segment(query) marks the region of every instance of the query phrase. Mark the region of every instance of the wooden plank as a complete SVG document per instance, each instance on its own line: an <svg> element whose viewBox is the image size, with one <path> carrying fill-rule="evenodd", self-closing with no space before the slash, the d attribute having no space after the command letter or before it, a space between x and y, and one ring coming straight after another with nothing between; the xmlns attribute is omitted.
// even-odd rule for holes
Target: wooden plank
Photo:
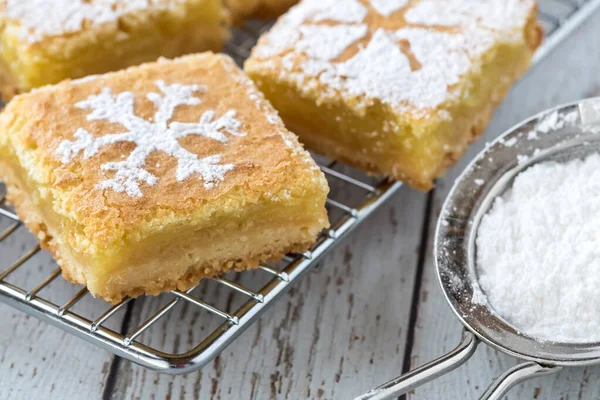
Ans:
<svg viewBox="0 0 600 400"><path fill-rule="evenodd" d="M545 60L531 71L514 89L496 115L485 136L470 151L467 157L440 182L435 193L428 245L429 249L420 290L420 300L410 366L416 367L452 349L460 339L461 325L454 316L445 301L438 286L432 258L432 237L439 210L454 180L471 158L481 150L485 143L528 116L552 106L586 97L600 95L600 75L597 70L600 63L600 13L596 13L590 20ZM482 345L473 358L467 365L417 390L410 398L421 399L432 399L477 398L493 378L518 362L514 359ZM510 392L508 399L536 398L541 399L583 399L600 398L600 387L596 383L600 378L600 367L567 369L556 375L537 379L521 385Z"/></svg>
<svg viewBox="0 0 600 400"><path fill-rule="evenodd" d="M196 373L181 377L174 377L156 374L127 362L121 363L113 399L153 398L252 399L292 399L307 398L330 399L351 398L370 388L401 366L405 344L406 330L425 202L425 195L405 188L329 256L318 273L310 273L215 361ZM201 328L211 324L211 316L186 309L171 314L163 321L159 330L148 335L150 343L158 346L161 342L182 344L195 342L207 334ZM203 289L203 298L210 298L212 303L227 308L229 292L208 287ZM135 313L139 316L132 326L155 312L161 305L151 301L144 304ZM181 315L195 313L190 323Z"/></svg>
<svg viewBox="0 0 600 400"><path fill-rule="evenodd" d="M87 398L101 398L113 356L109 353L83 341L78 338L5 305L0 305L0 311L3 321L0 327L0 399L55 399L80 398L84 392ZM34 257L7 278L8 282L29 290L35 287L58 266L48 254L43 252ZM34 246L37 241L22 227L0 243L0 266L2 270ZM40 294L61 305L80 289L59 278ZM96 301L90 298L85 298L77 306L76 311L90 315L99 315L109 306L101 301ZM118 329L121 324L121 316L116 316L110 326ZM0 223L0 233L9 226L3 218Z"/></svg>

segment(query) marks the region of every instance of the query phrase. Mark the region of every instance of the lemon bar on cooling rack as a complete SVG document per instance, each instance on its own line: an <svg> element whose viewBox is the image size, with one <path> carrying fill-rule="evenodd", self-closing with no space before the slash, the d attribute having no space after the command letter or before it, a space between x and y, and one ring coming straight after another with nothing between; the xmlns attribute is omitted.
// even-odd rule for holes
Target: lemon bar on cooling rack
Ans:
<svg viewBox="0 0 600 400"><path fill-rule="evenodd" d="M193 52L220 49L229 36L227 27L228 13L220 0L156 0L152 1L104 0L0 0L0 90L4 101L9 100L14 94L47 84L56 83L67 78L77 78L87 75L107 72L148 61L155 61L159 56L174 57Z"/></svg>
<svg viewBox="0 0 600 400"><path fill-rule="evenodd" d="M270 104L228 56L205 53L172 60L151 63L121 71L48 86L15 97L0 115L0 177L8 188L8 197L21 219L61 265L65 279L86 285L92 294L111 302L145 293L154 294L176 288L184 290L197 284L200 279L229 271L256 267L261 261L281 258L288 252L306 250L328 223L325 206L328 189L325 177L294 135L287 130Z"/></svg>
<svg viewBox="0 0 600 400"><path fill-rule="evenodd" d="M304 0L279 19L275 26L259 40L244 68L279 112L286 124L309 148L372 173L386 175L426 190L432 187L433 181L464 153L469 143L482 133L494 110L515 80L524 73L530 64L533 52L541 41L541 32L536 21L536 2L530 0Z"/></svg>

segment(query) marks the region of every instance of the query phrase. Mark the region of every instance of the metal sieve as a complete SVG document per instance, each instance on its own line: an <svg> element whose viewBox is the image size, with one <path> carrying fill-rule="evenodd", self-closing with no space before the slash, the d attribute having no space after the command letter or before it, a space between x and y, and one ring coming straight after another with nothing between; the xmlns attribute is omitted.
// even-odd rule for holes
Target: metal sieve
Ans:
<svg viewBox="0 0 600 400"><path fill-rule="evenodd" d="M355 400L381 400L395 398L462 365L473 355L480 341L501 351L525 361L497 377L480 399L499 399L512 387L523 380L560 371L561 367L580 366L600 363L600 343L567 343L537 340L520 332L492 310L478 284L475 241L479 223L491 206L494 199L510 188L516 175L536 163L548 161L564 162L600 151L600 98L593 98L547 110L512 128L486 147L470 164L455 182L443 206L435 235L435 256L438 279L444 294L453 311L464 326L462 340L454 350L435 360L386 383Z"/></svg>

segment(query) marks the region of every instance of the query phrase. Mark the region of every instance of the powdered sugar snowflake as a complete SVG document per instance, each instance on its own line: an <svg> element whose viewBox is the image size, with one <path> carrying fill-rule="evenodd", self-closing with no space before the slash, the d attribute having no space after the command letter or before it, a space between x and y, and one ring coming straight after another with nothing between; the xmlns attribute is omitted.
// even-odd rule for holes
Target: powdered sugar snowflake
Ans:
<svg viewBox="0 0 600 400"><path fill-rule="evenodd" d="M75 141L65 140L56 148L63 164L69 164L79 153L83 153L84 160L94 156L104 147L120 142L130 142L137 145L125 160L106 163L100 166L103 171L115 171L114 177L100 182L97 186L102 189L111 189L117 192L124 192L133 197L142 197L139 181L154 186L159 179L144 168L147 157L156 150L177 158L178 162L176 180L182 181L195 173L200 174L208 190L224 179L225 174L234 168L234 164L221 164L221 155L217 155L201 158L181 146L178 139L191 135L199 135L224 143L228 141L227 133L234 136L245 136L239 131L241 124L236 118L236 110L230 110L219 118L215 119L215 112L211 110L204 112L198 123L169 122L176 108L181 105L198 105L202 101L193 94L206 91L205 87L198 85L167 84L163 81L154 82L163 94L153 92L146 96L157 107L153 118L146 120L135 115L134 108L134 93L125 91L115 96L109 88L104 88L99 95L94 95L76 104L77 108L92 110L87 117L88 121L104 120L124 126L128 131L121 133L94 137L85 129L79 128L74 135Z"/></svg>

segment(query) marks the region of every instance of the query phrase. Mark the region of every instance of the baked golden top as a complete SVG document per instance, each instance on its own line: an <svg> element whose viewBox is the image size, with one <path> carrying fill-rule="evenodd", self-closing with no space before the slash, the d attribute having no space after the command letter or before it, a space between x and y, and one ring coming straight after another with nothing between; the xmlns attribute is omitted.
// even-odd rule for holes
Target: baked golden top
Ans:
<svg viewBox="0 0 600 400"><path fill-rule="evenodd" d="M76 226L77 242L87 241L95 246L110 245L153 230L162 229L165 224L209 220L214 213L240 212L244 205L265 201L278 201L281 197L302 196L309 192L327 192L327 184L321 172L293 135L286 130L276 112L228 56L204 53L172 60L146 64L121 71L48 86L16 97L0 115L0 152L5 151L26 170L30 185L39 189L40 195L51 202L53 210Z"/></svg>
<svg viewBox="0 0 600 400"><path fill-rule="evenodd" d="M12 35L21 38L23 42L31 44L41 42L47 39L70 36L74 34L96 29L103 25L111 25L116 30L122 30L122 35L127 35L128 29L147 18L152 19L153 15L168 13L183 18L188 8L197 7L209 2L205 0L52 0L0 0L0 18L3 22L3 29Z"/></svg>
<svg viewBox="0 0 600 400"><path fill-rule="evenodd" d="M281 80L293 82L296 87L308 93L319 92L319 101L342 96L347 103L358 109L380 102L416 116L425 116L447 101L459 97L461 77L478 67L479 60L498 43L509 42L524 43L530 19L535 17L536 4L533 0L305 0L281 17L273 29L262 37L245 66L248 72L260 71Z"/></svg>

